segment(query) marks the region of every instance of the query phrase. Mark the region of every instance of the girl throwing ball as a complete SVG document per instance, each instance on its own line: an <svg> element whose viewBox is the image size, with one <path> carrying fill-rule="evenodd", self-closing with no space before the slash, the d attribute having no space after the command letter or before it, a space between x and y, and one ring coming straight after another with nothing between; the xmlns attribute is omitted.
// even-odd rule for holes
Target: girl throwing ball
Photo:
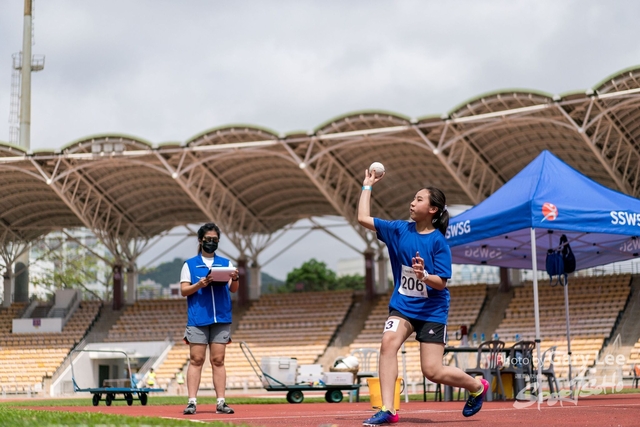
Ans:
<svg viewBox="0 0 640 427"><path fill-rule="evenodd" d="M472 416L480 410L489 385L485 379L477 380L457 368L443 365L446 329L450 300L447 281L451 276L451 251L444 237L449 220L445 196L441 190L433 187L422 188L415 195L410 205L410 221L399 220L391 221L375 218L370 215L371 188L384 177L384 173L377 177L366 169L358 209L358 220L361 225L377 233L377 237L387 245L394 279L394 288L389 305L389 317L385 323L380 350L379 373L383 407L378 412L362 424L372 426L397 423L399 418L394 408L394 390L398 372L397 354L403 342L414 332L420 344L420 358L423 375L433 382L467 389L470 394L462 412L465 417Z"/></svg>

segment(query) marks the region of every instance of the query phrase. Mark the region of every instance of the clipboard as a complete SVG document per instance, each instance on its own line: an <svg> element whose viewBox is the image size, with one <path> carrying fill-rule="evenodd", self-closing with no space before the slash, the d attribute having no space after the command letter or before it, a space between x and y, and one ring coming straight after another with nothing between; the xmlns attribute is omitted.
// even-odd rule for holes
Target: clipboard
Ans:
<svg viewBox="0 0 640 427"><path fill-rule="evenodd" d="M231 279L231 275L237 270L233 267L211 267L207 276L211 278L217 282L227 282Z"/></svg>

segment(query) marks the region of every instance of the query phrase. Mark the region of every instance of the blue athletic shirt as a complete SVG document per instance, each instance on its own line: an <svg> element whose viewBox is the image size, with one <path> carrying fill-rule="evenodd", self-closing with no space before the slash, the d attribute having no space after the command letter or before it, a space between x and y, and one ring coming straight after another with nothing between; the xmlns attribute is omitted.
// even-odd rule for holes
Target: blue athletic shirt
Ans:
<svg viewBox="0 0 640 427"><path fill-rule="evenodd" d="M374 224L377 234L377 238L387 244L394 280L394 290L389 305L389 310L395 310L412 319L447 324L450 301L450 294L447 288L441 291L432 288L418 281L412 269L412 259L418 251L424 260L424 266L427 273L431 275L436 275L444 279L450 279L452 259L450 249L443 234L437 229L428 234L420 234L416 231L415 223L401 220L391 221L374 218Z"/></svg>
<svg viewBox="0 0 640 427"><path fill-rule="evenodd" d="M187 297L188 309L188 315L187 326L207 326L216 323L232 323L232 312L230 291L227 282L212 282L212 284L200 289ZM202 258L201 254L198 255L185 261L189 269L191 276L191 283L194 284L207 275L209 271ZM214 254L212 267L229 267L231 262L227 259Z"/></svg>

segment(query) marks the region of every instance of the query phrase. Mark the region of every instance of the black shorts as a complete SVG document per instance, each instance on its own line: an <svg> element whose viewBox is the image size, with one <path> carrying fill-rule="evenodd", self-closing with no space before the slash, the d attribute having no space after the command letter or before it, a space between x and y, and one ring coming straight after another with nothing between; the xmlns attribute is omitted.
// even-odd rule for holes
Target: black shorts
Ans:
<svg viewBox="0 0 640 427"><path fill-rule="evenodd" d="M416 340L419 342L446 344L446 324L443 324L435 322L429 322L416 319L412 319L396 310L390 310L389 316L398 317L408 321L412 326L416 334Z"/></svg>

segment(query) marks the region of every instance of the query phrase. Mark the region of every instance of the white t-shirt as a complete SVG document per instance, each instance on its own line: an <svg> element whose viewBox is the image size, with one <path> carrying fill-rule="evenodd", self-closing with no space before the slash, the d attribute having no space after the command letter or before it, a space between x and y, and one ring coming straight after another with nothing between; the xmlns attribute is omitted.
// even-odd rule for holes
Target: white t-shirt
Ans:
<svg viewBox="0 0 640 427"><path fill-rule="evenodd" d="M183 265L181 272L180 279L180 283L185 282L191 283L191 274L187 263L185 262ZM209 268L211 268L213 264L214 258L209 258L202 256L204 257L201 257L205 265ZM234 267L230 260L229 265L229 267L233 268Z"/></svg>

